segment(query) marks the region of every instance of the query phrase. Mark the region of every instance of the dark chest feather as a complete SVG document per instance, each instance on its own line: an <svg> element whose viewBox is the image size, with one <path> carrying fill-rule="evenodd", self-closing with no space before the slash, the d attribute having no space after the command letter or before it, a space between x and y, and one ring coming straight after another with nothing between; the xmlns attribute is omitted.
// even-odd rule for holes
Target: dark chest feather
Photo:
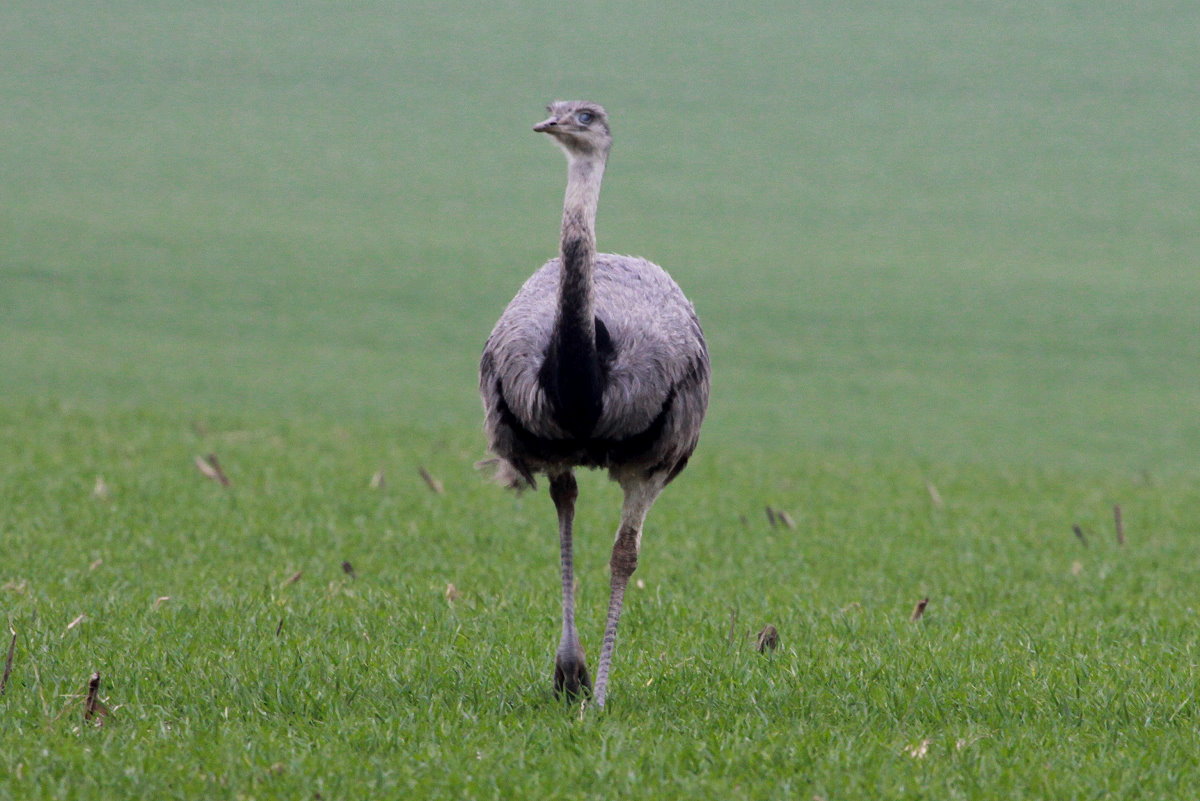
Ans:
<svg viewBox="0 0 1200 801"><path fill-rule="evenodd" d="M595 318L595 340L589 336L590 332L577 328L560 329L550 341L538 378L539 383L548 400L552 417L557 425L576 439L589 439L603 412L603 396L613 355L613 344L607 328L600 319Z"/></svg>

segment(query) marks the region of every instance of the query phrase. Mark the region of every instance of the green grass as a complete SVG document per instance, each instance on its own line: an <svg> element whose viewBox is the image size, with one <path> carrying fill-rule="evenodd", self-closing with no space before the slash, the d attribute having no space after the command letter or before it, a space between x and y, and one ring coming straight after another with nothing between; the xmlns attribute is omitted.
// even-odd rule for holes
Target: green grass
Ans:
<svg viewBox="0 0 1200 801"><path fill-rule="evenodd" d="M313 423L269 424L40 409L6 420L5 449L28 457L5 470L5 608L19 636L0 756L0 794L16 797L362 797L611 797L614 793L674 797L1170 797L1197 768L1196 551L1193 526L1200 507L1194 483L941 466L708 451L654 511L622 632L610 706L581 716L550 693L550 667L557 629L556 562L549 502L541 495L510 499L471 473L472 438ZM580 527L581 626L594 657L603 621L608 532L615 524L616 493L596 475L584 482ZM111 715L101 730L81 722L83 686L98 669ZM190 457L218 451L233 484L226 490L200 476ZM769 621L782 632L774 654L755 653L751 635ZM761 511L766 503L790 511L797 529L771 529ZM1109 517L1112 502L1123 503L1129 543L1116 546ZM436 496L416 477L415 464L424 464L448 489ZM907 621L914 601L932 598L921 623ZM109 495L93 498L95 476L102 475ZM378 468L387 476L380 490L367 485ZM1087 532L1086 548L1070 532L1075 522ZM934 483L944 505L933 504L926 482ZM924 758L909 755L928 739Z"/></svg>
<svg viewBox="0 0 1200 801"><path fill-rule="evenodd" d="M978 2L609 4L281 3L14 3L0 11L0 615L18 633L12 675L0 706L0 798L40 798L1173 798L1197 783L1197 543L1200 431L1200 180L1194 141L1200 10L1192 4L1049 3L1013 10ZM555 249L562 157L528 130L547 99L584 96L607 104L618 136L600 211L601 248L645 255L669 268L697 303L714 355L714 399L701 450L652 512L619 643L608 709L583 714L552 699L549 671L559 623L554 519L545 493L513 497L481 481L470 465L483 454L473 370L483 338L520 281ZM581 632L593 661L598 649L618 491L597 474L583 478L579 534ZM81 720L85 683L98 669L110 714L100 729ZM216 452L233 486L205 480L192 460ZM760 656L750 635L769 622L782 634L778 651ZM787 510L796 529L771 529L764 506ZM1112 506L1123 508L1129 542L1115 545ZM418 465L445 482L443 496L424 487ZM925 618L909 623L913 603L929 596Z"/></svg>

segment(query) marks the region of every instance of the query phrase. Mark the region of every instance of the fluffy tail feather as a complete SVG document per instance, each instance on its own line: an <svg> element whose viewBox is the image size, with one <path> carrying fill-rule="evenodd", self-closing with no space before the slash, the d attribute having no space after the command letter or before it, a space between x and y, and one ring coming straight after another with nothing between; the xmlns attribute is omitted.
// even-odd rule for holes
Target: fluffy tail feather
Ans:
<svg viewBox="0 0 1200 801"><path fill-rule="evenodd" d="M476 469L491 471L490 479L506 488L519 492L529 489L536 489L536 484L533 475L507 460L499 457L495 457L479 461L475 465Z"/></svg>

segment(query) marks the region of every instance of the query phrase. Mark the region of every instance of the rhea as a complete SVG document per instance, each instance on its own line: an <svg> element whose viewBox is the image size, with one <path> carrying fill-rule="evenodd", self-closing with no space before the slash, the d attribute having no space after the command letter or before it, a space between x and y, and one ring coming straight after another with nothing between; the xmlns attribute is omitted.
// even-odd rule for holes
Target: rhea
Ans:
<svg viewBox="0 0 1200 801"><path fill-rule="evenodd" d="M535 474L545 474L557 513L561 556L562 632L555 658L554 691L574 698L590 691L597 707L605 704L616 636L627 584L637 565L645 517L662 490L684 469L697 444L709 396L710 366L705 340L692 304L665 270L645 259L596 252L595 220L601 184L612 142L607 112L596 103L558 101L547 107L549 116L532 129L550 136L566 155L568 165L559 254L533 273L506 308L484 346L480 367L480 387L485 413L485 428L499 480L515 489L535 486ZM623 490L623 505L610 560L610 598L594 689L575 622L575 587L572 544L574 510L578 495L575 468L604 468Z"/></svg>

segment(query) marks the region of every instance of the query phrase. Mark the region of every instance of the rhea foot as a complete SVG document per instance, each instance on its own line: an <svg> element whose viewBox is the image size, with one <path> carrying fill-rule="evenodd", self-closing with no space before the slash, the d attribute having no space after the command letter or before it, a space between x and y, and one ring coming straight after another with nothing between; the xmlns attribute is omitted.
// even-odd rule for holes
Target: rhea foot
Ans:
<svg viewBox="0 0 1200 801"><path fill-rule="evenodd" d="M566 696L567 700L578 698L586 694L591 695L592 686L582 647L573 652L561 652L556 655L554 678L554 689L556 697Z"/></svg>

